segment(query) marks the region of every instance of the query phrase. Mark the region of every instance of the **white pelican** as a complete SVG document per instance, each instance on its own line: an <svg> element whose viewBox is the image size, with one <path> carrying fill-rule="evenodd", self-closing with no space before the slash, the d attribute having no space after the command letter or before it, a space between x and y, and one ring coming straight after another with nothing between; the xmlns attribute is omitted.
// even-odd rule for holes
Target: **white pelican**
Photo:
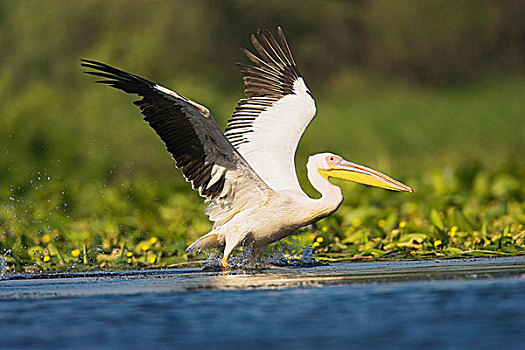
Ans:
<svg viewBox="0 0 525 350"><path fill-rule="evenodd" d="M334 213L343 201L342 190L330 182L329 177L338 178L397 191L413 192L411 188L379 172L348 161L333 153L323 153L310 156L307 163L307 176L312 185L322 196L318 199L309 198L301 188L295 170L294 157L299 140L316 114L315 102L296 65L282 30L277 28L278 40L266 29L250 37L258 56L243 48L243 52L254 65L239 64L243 77L246 98L240 100L223 133L208 109L164 87L140 77L96 61L82 59L82 66L89 69L86 73L104 78L98 82L143 97L134 103L139 107L144 118L160 137L186 179L209 203L206 213L214 224L212 230L189 246L187 252L224 247L221 265L227 268L230 255L239 245L255 249L255 257L260 258L266 246L291 234L299 228L313 223Z"/></svg>

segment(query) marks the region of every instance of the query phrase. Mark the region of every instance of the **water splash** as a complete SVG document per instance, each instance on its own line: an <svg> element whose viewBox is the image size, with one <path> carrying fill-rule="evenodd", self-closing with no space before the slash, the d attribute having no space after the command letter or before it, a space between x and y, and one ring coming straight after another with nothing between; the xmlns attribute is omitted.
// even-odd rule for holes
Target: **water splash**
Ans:
<svg viewBox="0 0 525 350"><path fill-rule="evenodd" d="M7 255L11 253L11 251L10 249L6 251L2 257L0 257L0 280L4 278L5 272L6 272L8 268L7 263Z"/></svg>
<svg viewBox="0 0 525 350"><path fill-rule="evenodd" d="M270 256L263 261L267 263L275 266L284 267L312 267L325 265L313 257L313 250L312 246L308 245L303 247L294 246L291 250L289 245L284 244L280 249L276 251Z"/></svg>
<svg viewBox="0 0 525 350"><path fill-rule="evenodd" d="M259 271L267 267L263 262L258 261L254 259L252 249L244 249L236 254L231 256L228 262L228 270L234 270L242 272L248 272ZM208 253L207 258L203 266L203 271L214 272L223 271L224 269L220 264L221 256L218 252Z"/></svg>
<svg viewBox="0 0 525 350"><path fill-rule="evenodd" d="M313 248L309 245L302 247L291 241L274 244L265 255L261 261L254 258L252 249L243 249L239 252L231 256L228 262L228 270L232 270L248 272L259 271L264 269L280 267L298 268L312 267L326 265L313 257ZM203 271L215 272L225 270L220 264L221 255L217 251L209 253L203 267Z"/></svg>

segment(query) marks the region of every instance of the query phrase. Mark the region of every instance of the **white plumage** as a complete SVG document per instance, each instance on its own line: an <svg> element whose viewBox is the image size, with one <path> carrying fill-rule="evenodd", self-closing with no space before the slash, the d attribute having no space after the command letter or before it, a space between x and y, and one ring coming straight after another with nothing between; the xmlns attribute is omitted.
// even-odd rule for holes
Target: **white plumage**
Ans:
<svg viewBox="0 0 525 350"><path fill-rule="evenodd" d="M188 247L189 252L224 246L223 266L227 266L228 257L240 245L254 248L257 257L270 244L291 234L296 230L331 214L339 207L343 199L341 189L327 180L334 177L399 191L413 191L409 187L374 170L349 162L334 154L324 153L311 156L307 163L308 178L313 187L323 195L318 199L309 198L301 189L296 175L294 158L299 140L316 114L315 102L297 68L281 28L277 28L278 40L268 31L258 31L257 36L252 35L252 42L259 56L243 50L254 65L239 64L244 80L246 98L240 100L223 134L208 109L166 88L137 76L96 61L83 60L82 65L91 70L86 73L104 78L99 82L143 97L134 103L140 108L144 118L162 139L186 179L210 204L205 212L214 223L211 231Z"/></svg>
<svg viewBox="0 0 525 350"><path fill-rule="evenodd" d="M302 78L298 78L294 84L293 93L286 95L272 103L271 107L259 113L253 122L252 128L253 132L247 132L243 138L248 142L239 143L236 147L239 152L248 162L254 171L275 191L288 190L302 191L296 175L294 158L299 141L307 127L315 116L316 112L315 102L309 93ZM232 131L237 129L226 131L226 137L233 135ZM252 101L257 99L252 97Z"/></svg>

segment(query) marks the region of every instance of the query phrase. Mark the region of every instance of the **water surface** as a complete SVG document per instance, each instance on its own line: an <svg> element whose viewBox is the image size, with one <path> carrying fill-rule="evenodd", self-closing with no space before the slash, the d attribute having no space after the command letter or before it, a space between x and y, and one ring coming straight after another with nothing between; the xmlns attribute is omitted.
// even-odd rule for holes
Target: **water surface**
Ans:
<svg viewBox="0 0 525 350"><path fill-rule="evenodd" d="M196 269L86 275L73 278L54 277L45 279L29 279L22 275L8 277L13 279L0 281L0 347L9 348L155 348L264 348L275 347L298 348L436 348L517 349L522 346L525 333L525 258L429 262L338 264L308 269L279 269L257 274L236 273L228 275L216 273L203 273Z"/></svg>

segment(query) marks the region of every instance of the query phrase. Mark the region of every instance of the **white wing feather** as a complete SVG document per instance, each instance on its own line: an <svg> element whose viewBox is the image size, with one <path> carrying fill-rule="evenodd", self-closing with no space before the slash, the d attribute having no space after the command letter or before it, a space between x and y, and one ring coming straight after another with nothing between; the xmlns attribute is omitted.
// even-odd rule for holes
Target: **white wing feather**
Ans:
<svg viewBox="0 0 525 350"><path fill-rule="evenodd" d="M229 122L225 134L242 156L265 183L275 191L289 190L302 192L297 178L294 159L298 144L305 130L316 115L315 102L297 68L281 29L278 28L280 43L267 31L258 32L258 38L252 35L252 42L260 58L245 49L246 54L255 66L241 65L247 98L240 101L236 110Z"/></svg>
<svg viewBox="0 0 525 350"><path fill-rule="evenodd" d="M237 149L263 181L275 191L290 190L301 190L296 173L294 158L299 141L307 127L316 114L315 102L308 92L303 80L299 78L294 84L293 94L286 95L277 101L270 107L260 113L253 123L253 132L246 134L245 138L247 142L239 143Z"/></svg>

